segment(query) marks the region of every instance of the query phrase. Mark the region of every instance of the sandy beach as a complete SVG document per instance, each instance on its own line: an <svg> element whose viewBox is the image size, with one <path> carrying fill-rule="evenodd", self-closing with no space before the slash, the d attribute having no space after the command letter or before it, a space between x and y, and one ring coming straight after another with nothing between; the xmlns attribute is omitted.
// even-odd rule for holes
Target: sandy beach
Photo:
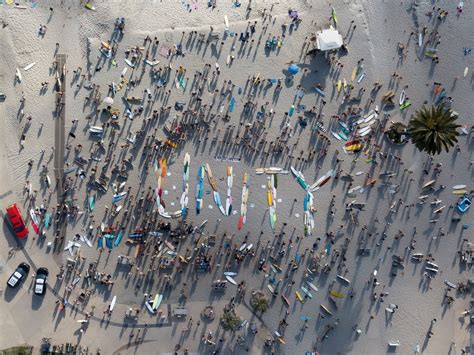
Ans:
<svg viewBox="0 0 474 355"><path fill-rule="evenodd" d="M158 353L369 354L458 354L471 344L468 309L472 298L472 246L472 210L459 214L454 186L460 185L470 199L474 186L472 126L473 58L471 54L474 10L470 2L357 0L325 1L216 1L214 8L205 1L142 1L0 2L0 92L6 95L0 103L0 206L4 216L7 205L17 203L29 228L29 238L17 239L5 217L0 245L1 314L0 349L27 343L38 349L44 337L56 345L70 343L100 354ZM411 144L395 145L383 133L394 122L408 123L417 109L441 102L457 113L460 130L457 146L432 158ZM306 54L315 47L316 32L334 25L343 38L346 50ZM225 331L220 321L225 307L259 328L254 335L244 323L237 331ZM7 278L23 260L33 267L20 289L7 288ZM33 295L34 274L40 265L50 269L46 296ZM251 293L263 289L270 307L264 314L252 310ZM340 135L352 117L371 129L366 136L359 131ZM244 173L247 177L246 223L239 226ZM163 295L158 312L150 313L144 303L147 295ZM235 286L228 280L225 292L213 290L214 280L226 280L224 272L234 272ZM201 208L196 210L200 166L204 173ZM305 213L309 194L301 187L314 184L312 213ZM205 320L201 313L206 306L214 307L215 320ZM39 234L32 229L30 209L39 221ZM174 317L177 307L186 307L187 317ZM386 92L393 91L394 106L382 99ZM314 218L314 229L305 228L304 217ZM351 152L346 141L356 141L361 147ZM67 271L68 260L75 260L76 267ZM441 87L446 96L438 100ZM113 312L107 312L115 297ZM73 303L86 294L84 302Z"/></svg>

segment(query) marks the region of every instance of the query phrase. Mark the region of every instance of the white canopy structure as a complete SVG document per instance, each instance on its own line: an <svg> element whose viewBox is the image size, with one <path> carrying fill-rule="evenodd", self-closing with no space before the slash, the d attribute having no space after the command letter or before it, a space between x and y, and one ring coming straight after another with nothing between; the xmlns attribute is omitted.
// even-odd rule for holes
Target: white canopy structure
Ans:
<svg viewBox="0 0 474 355"><path fill-rule="evenodd" d="M330 29L325 29L317 33L317 37L316 41L317 43L317 48L322 51L326 51L340 48L343 44L343 40L342 37L337 30L332 27L328 28Z"/></svg>

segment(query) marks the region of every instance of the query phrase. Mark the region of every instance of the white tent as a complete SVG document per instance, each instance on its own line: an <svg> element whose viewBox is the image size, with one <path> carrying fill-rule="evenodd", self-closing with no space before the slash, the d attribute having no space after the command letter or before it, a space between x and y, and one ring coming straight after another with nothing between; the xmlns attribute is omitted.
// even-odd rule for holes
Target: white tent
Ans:
<svg viewBox="0 0 474 355"><path fill-rule="evenodd" d="M326 51L340 48L343 44L343 40L342 37L337 30L332 27L328 28L317 33L317 48L322 51Z"/></svg>

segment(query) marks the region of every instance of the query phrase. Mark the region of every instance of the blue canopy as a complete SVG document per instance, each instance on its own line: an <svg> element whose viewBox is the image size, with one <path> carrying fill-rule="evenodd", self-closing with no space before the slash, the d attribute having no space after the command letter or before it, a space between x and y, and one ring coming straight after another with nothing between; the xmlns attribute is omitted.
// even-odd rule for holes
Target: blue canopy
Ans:
<svg viewBox="0 0 474 355"><path fill-rule="evenodd" d="M293 75L297 74L298 73L300 69L297 64L290 64L288 68L288 72Z"/></svg>

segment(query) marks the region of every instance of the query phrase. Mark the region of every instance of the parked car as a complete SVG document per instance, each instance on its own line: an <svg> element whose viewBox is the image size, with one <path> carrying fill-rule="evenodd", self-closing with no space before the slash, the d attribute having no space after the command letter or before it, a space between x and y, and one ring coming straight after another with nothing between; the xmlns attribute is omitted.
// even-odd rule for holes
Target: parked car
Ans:
<svg viewBox="0 0 474 355"><path fill-rule="evenodd" d="M35 280L35 284L34 293L38 295L44 295L47 287L47 280L49 273L48 269L43 267L42 267L37 270Z"/></svg>
<svg viewBox="0 0 474 355"><path fill-rule="evenodd" d="M6 95L4 93L0 93L0 101L4 101L6 99Z"/></svg>
<svg viewBox="0 0 474 355"><path fill-rule="evenodd" d="M19 264L17 268L9 278L7 282L7 285L12 288L14 288L18 286L27 276L29 272L30 268L30 267L27 263L23 262Z"/></svg>
<svg viewBox="0 0 474 355"><path fill-rule="evenodd" d="M28 234L28 229L25 224L20 211L16 204L12 204L6 209L8 217L13 228L13 230L17 238L23 238L27 236Z"/></svg>

